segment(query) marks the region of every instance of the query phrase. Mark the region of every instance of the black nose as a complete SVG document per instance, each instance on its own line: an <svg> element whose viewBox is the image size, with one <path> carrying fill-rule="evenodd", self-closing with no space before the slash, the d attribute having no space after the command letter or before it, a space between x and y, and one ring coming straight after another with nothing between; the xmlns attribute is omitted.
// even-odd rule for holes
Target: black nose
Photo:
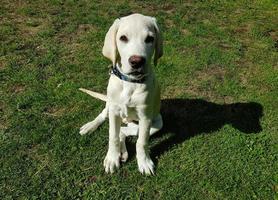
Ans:
<svg viewBox="0 0 278 200"><path fill-rule="evenodd" d="M141 56L134 55L129 58L129 62L132 68L137 69L141 67L145 64L145 58Z"/></svg>

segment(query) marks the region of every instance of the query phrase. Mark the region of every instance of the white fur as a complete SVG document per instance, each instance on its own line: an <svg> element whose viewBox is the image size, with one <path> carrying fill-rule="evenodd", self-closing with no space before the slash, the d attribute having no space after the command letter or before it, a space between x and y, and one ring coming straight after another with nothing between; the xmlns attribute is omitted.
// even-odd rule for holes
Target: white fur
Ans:
<svg viewBox="0 0 278 200"><path fill-rule="evenodd" d="M147 75L144 83L134 83L123 81L114 75L110 75L107 91L107 96L83 89L82 91L102 100L106 101L106 107L97 117L97 118L81 127L80 134L83 135L90 131L94 130L105 121L106 118L109 117L109 146L107 154L104 161L104 165L106 173L113 173L120 165L120 160L124 162L128 159L128 154L125 143L125 137L132 135L138 135L136 146L137 155L136 155L139 171L143 174L154 174L154 165L149 155L148 142L149 136L155 133L161 129L163 124L160 112L160 90L152 69L151 60L153 56L155 66L157 61L163 54L162 41L162 37L155 18L136 14L135 14L115 20L113 24L107 32L103 48L103 55L111 60L114 65L118 65L121 71L127 75L134 71L127 60L132 56L136 55L144 57L146 61L142 71ZM155 40L149 44L144 41L148 35L153 36ZM123 34L128 38L128 42L124 42L119 39ZM127 123L127 126L120 127L122 122ZM132 122L137 120L138 124ZM128 75L134 78L133 75Z"/></svg>

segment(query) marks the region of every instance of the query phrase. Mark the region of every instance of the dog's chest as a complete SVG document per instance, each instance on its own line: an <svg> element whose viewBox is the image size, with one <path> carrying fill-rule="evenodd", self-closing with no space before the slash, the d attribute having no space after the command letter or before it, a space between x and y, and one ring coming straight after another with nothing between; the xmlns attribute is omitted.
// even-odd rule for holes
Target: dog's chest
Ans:
<svg viewBox="0 0 278 200"><path fill-rule="evenodd" d="M135 87L126 86L128 87L123 87L123 89L120 95L120 115L122 118L126 118L131 120L135 120L139 117L137 117L137 112L136 107L142 104L144 96L144 92L141 91L139 87L139 89L134 86Z"/></svg>
<svg viewBox="0 0 278 200"><path fill-rule="evenodd" d="M123 118L132 118L136 117L136 112L135 108L136 106L136 102L134 100L133 96L135 89L131 87L124 87L121 93L120 98L120 116Z"/></svg>
<svg viewBox="0 0 278 200"><path fill-rule="evenodd" d="M117 77L111 75L110 80L108 85L107 94L111 108L115 114L127 119L128 118L132 120L138 120L138 112L141 106L147 104L148 88L147 84L137 84L131 83L124 81L119 80Z"/></svg>

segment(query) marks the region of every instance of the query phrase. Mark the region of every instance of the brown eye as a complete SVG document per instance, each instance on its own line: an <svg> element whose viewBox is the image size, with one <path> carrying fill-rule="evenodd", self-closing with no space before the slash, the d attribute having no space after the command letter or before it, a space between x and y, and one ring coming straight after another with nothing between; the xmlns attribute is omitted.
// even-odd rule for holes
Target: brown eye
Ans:
<svg viewBox="0 0 278 200"><path fill-rule="evenodd" d="M120 40L124 42L128 42L128 38L124 35L123 34L120 38Z"/></svg>
<svg viewBox="0 0 278 200"><path fill-rule="evenodd" d="M146 43L152 43L154 41L154 37L150 36L147 36L145 40Z"/></svg>

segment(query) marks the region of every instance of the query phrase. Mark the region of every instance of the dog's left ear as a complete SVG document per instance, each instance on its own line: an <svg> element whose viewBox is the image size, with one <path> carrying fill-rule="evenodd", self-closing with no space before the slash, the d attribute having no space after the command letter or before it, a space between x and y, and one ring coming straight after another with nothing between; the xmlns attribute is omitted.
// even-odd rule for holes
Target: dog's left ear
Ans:
<svg viewBox="0 0 278 200"><path fill-rule="evenodd" d="M154 64L156 67L158 59L161 57L162 57L163 53L163 39L162 34L156 20L156 18L153 18L153 21L156 33L155 47L154 60Z"/></svg>
<svg viewBox="0 0 278 200"><path fill-rule="evenodd" d="M118 30L120 19L116 19L113 24L109 29L107 33L106 34L104 44L102 51L103 55L107 58L111 60L114 66L116 63L117 53L116 36Z"/></svg>

